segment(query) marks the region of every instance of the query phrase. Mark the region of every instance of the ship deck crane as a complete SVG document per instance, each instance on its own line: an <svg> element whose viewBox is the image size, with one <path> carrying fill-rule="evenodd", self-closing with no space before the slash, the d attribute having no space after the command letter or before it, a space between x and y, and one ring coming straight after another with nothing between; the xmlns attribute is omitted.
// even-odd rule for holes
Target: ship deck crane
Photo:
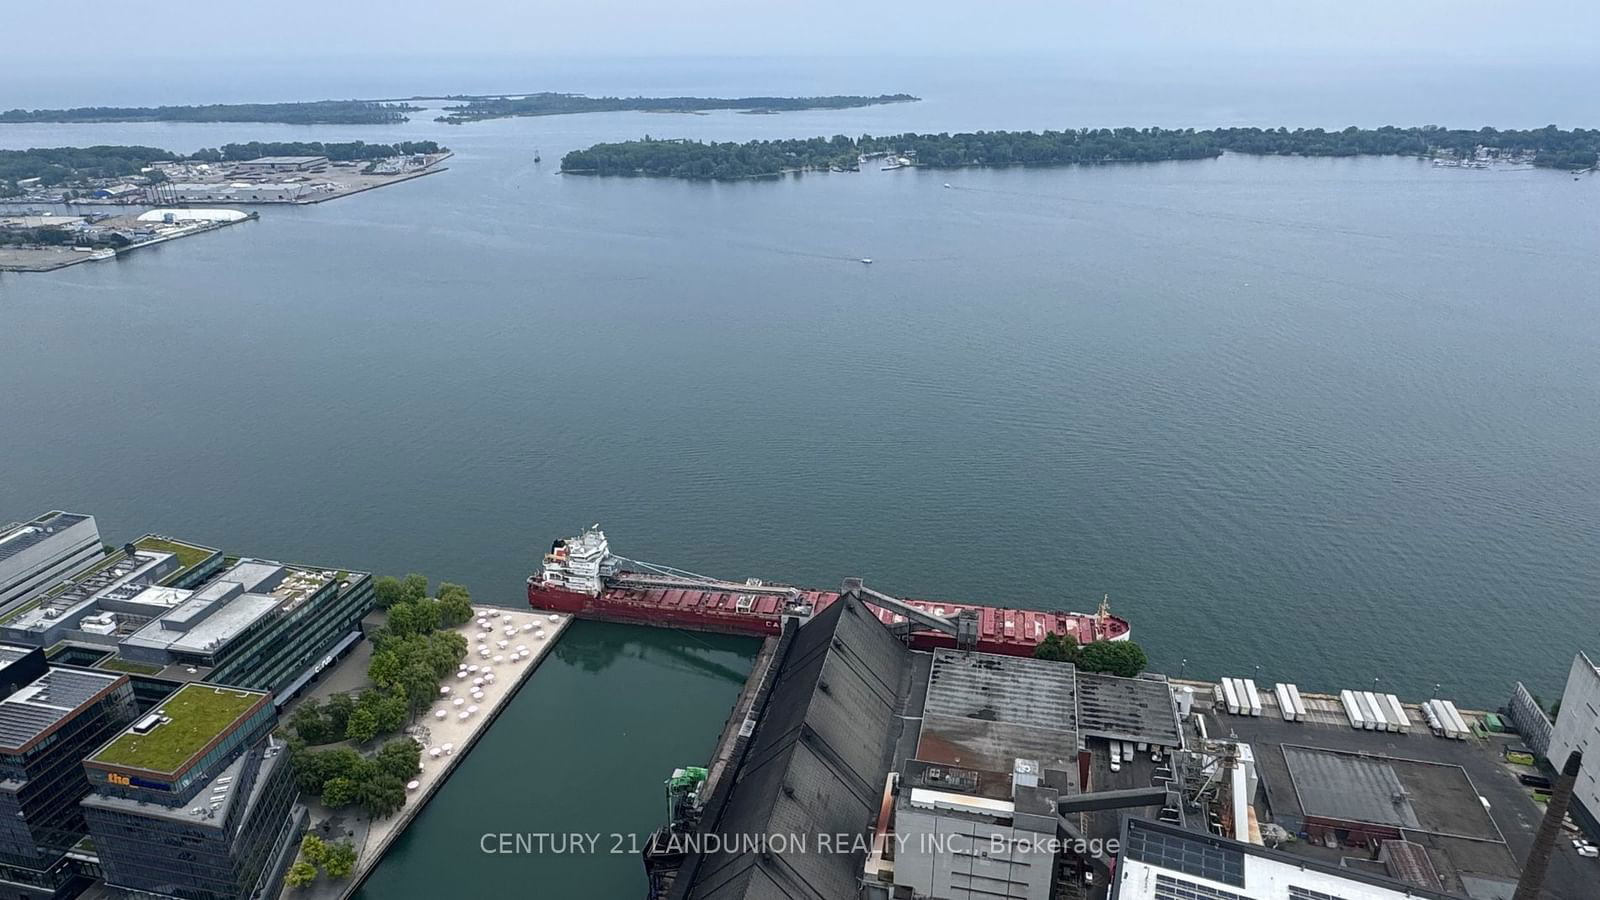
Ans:
<svg viewBox="0 0 1600 900"><path fill-rule="evenodd" d="M968 650L976 647L979 635L979 625L976 613L971 610L963 610L954 618L937 615L910 603L865 587L861 577L849 577L844 580L840 591L841 599L850 597L890 611L904 617L906 621L890 626L902 638L918 628L938 631L955 636L957 649Z"/></svg>

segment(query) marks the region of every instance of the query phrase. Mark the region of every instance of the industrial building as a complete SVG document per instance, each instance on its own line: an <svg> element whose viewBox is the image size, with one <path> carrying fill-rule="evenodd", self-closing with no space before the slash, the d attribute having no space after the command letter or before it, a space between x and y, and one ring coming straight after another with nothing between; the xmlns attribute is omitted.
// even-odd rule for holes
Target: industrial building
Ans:
<svg viewBox="0 0 1600 900"><path fill-rule="evenodd" d="M15 523L0 531L0 613L9 612L50 587L68 574L81 568L101 555L104 548L93 516L52 510L26 523Z"/></svg>
<svg viewBox="0 0 1600 900"><path fill-rule="evenodd" d="M130 722L135 713L133 693L127 675L47 665L43 650L0 645L0 775L0 896L18 900L74 897L91 881L86 871L67 855L86 835L86 823L78 803L91 791L81 761Z"/></svg>
<svg viewBox="0 0 1600 900"><path fill-rule="evenodd" d="M235 173L244 174L293 172L308 171L329 166L329 158L325 156L267 156L234 164Z"/></svg>
<svg viewBox="0 0 1600 900"><path fill-rule="evenodd" d="M1333 864L1320 863L1252 844L1140 819L1131 819L1125 824L1111 900L1458 900L1451 895L1419 888Z"/></svg>
<svg viewBox="0 0 1600 900"><path fill-rule="evenodd" d="M838 603L809 619L790 618L764 648L700 779L674 772L669 821L652 836L644 854L650 900L797 898L903 900L1509 900L1515 891L1544 900L1592 900L1600 867L1555 839L1572 780L1559 778L1546 815L1506 758L1518 741L1482 712L1431 728L1426 712L1443 702L1408 706L1387 693L1369 701L1387 725L1353 722L1339 696L1305 693L1288 684L1266 692L1239 678L1230 700L1221 686L1083 672L1072 664L982 653L962 644L962 626L847 583ZM912 650L905 640L915 628L936 628L952 636L959 649ZM1562 715L1581 750L1596 722ZM1582 685L1600 685L1600 673L1584 658L1573 676ZM898 614L886 620L864 605L869 602Z"/></svg>
<svg viewBox="0 0 1600 900"><path fill-rule="evenodd" d="M1040 900L1078 895L1109 869L1107 853L1126 815L1182 816L1156 768L1184 740L1172 692L1165 680L1079 673L1072 664L957 650L913 651L858 598L848 594L803 625L788 623L751 678L756 689L740 703L699 802L667 828L700 835L830 835L830 846L739 846L702 853L646 853L654 898L848 897ZM1058 852L1063 842L1082 842L1083 856ZM661 839L651 847L697 843Z"/></svg>
<svg viewBox="0 0 1600 900"><path fill-rule="evenodd" d="M270 735L277 722L271 694L189 683L81 763L94 790L81 802L106 886L114 895L191 900L231 900L276 895L282 876L293 859L306 824L285 746Z"/></svg>
<svg viewBox="0 0 1600 900"><path fill-rule="evenodd" d="M202 182L198 183L170 183L159 185L151 190L151 201L163 204L203 203L289 203L302 201L314 195L318 189L315 185L296 182L281 183Z"/></svg>
<svg viewBox="0 0 1600 900"><path fill-rule="evenodd" d="M1446 896L1481 900L1509 900L1535 854L1533 825L1543 814L1532 789L1506 757L1520 745L1520 736L1493 732L1481 725L1486 714L1466 712L1468 737L1457 737L1457 728L1429 727L1424 704L1400 706L1404 724L1393 730L1354 726L1339 695L1302 694L1306 719L1286 717L1266 691L1263 715L1229 714L1223 703L1195 706L1185 725L1191 730L1189 750L1176 769L1186 797L1211 811L1207 831L1280 850L1300 864L1333 866L1351 876L1368 876L1403 885L1417 896ZM1542 900L1589 900L1600 871L1595 860L1583 859L1564 840L1544 879ZM1331 892L1348 900L1375 894Z"/></svg>
<svg viewBox="0 0 1600 900"><path fill-rule="evenodd" d="M1547 757L1556 768L1574 750L1584 753L1583 766L1575 785L1572 815L1581 822L1592 837L1600 841L1600 671L1586 654L1580 652L1574 658L1561 702L1559 713L1550 732Z"/></svg>

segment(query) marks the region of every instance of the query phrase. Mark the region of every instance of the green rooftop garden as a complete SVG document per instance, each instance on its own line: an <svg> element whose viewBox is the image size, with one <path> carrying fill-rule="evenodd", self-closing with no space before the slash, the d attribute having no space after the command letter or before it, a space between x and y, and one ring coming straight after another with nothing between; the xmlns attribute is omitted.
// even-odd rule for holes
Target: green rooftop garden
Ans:
<svg viewBox="0 0 1600 900"><path fill-rule="evenodd" d="M142 735L127 731L100 750L90 761L116 766L122 766L169 774L174 772L262 699L264 694L201 684L189 684L180 689L156 708L171 720Z"/></svg>
<svg viewBox="0 0 1600 900"><path fill-rule="evenodd" d="M136 541L135 545L138 549L159 552L167 552L175 555L183 569L190 569L212 556L217 551L180 542L153 536L146 536Z"/></svg>
<svg viewBox="0 0 1600 900"><path fill-rule="evenodd" d="M110 656L99 663L98 667L104 669L133 674L152 675L159 674L164 667L151 664L142 663L126 660L116 656Z"/></svg>

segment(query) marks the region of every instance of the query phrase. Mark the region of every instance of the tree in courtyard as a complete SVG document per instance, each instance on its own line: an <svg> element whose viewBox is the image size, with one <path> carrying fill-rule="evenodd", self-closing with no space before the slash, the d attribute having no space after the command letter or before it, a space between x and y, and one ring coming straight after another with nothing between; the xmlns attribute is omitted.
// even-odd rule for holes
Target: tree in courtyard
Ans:
<svg viewBox="0 0 1600 900"><path fill-rule="evenodd" d="M423 712L430 706L437 695L438 685L438 675L424 661L419 660L412 662L402 674L397 688L405 695L407 710L413 714Z"/></svg>
<svg viewBox="0 0 1600 900"><path fill-rule="evenodd" d="M321 866L326 859L327 845L321 838L313 834L306 834L303 839L300 850L300 855L302 859L316 866Z"/></svg>
<svg viewBox="0 0 1600 900"><path fill-rule="evenodd" d="M314 697L303 701L290 718L289 726L300 739L309 744L325 743L329 740L328 727L322 708Z"/></svg>
<svg viewBox="0 0 1600 900"><path fill-rule="evenodd" d="M392 775L378 774L358 784L359 802L368 814L375 818L385 818L393 814L403 807L405 800L405 782Z"/></svg>
<svg viewBox="0 0 1600 900"><path fill-rule="evenodd" d="M323 711L328 720L328 729L331 735L328 740L334 740L338 735L343 735L347 725L349 716L355 707L355 699L348 694L335 694L327 699L323 707Z"/></svg>
<svg viewBox="0 0 1600 900"><path fill-rule="evenodd" d="M412 573L405 576L402 582L403 597L407 600L416 601L426 599L428 592L428 579L420 574Z"/></svg>
<svg viewBox="0 0 1600 900"><path fill-rule="evenodd" d="M1140 646L1132 641L1108 641L1100 640L1084 646L1078 653L1078 667L1086 671L1111 674L1126 677L1134 677L1143 672L1147 664L1147 656Z"/></svg>
<svg viewBox="0 0 1600 900"><path fill-rule="evenodd" d="M388 734L398 731L404 726L409 710L406 696L402 693L386 689L376 689L363 694L360 708L371 711L376 730L375 734Z"/></svg>
<svg viewBox="0 0 1600 900"><path fill-rule="evenodd" d="M311 864L304 861L297 861L289 869L285 877L285 883L292 888L303 888L309 886L317 879L317 869Z"/></svg>
<svg viewBox="0 0 1600 900"><path fill-rule="evenodd" d="M349 877L353 870L356 859L356 852L351 842L345 841L327 845L327 850L323 865L328 878L341 879Z"/></svg>
<svg viewBox="0 0 1600 900"><path fill-rule="evenodd" d="M377 607L386 610L406 599L405 590L400 580L393 576L382 576L374 580L374 591Z"/></svg>
<svg viewBox="0 0 1600 900"><path fill-rule="evenodd" d="M419 765L421 748L416 741L403 737L388 741L382 746L373 760L377 771L405 780L414 777Z"/></svg>
<svg viewBox="0 0 1600 900"><path fill-rule="evenodd" d="M387 648L374 653L369 663L368 678L372 683L381 687L387 687L399 683L405 664L397 651L393 648Z"/></svg>
<svg viewBox="0 0 1600 900"><path fill-rule="evenodd" d="M440 620L440 611L438 602L425 598L416 600L408 600L391 607L388 612L388 619L385 629L386 636L402 638L414 635L425 635L437 630Z"/></svg>
<svg viewBox="0 0 1600 900"><path fill-rule="evenodd" d="M467 641L464 635L451 631L433 633L429 636L426 643L427 649L426 658L440 679L449 675L466 655L468 648Z"/></svg>
<svg viewBox="0 0 1600 900"><path fill-rule="evenodd" d="M446 628L453 628L472 619L473 611L470 602L470 595L466 588L457 584L446 582L439 586L437 597L439 608L439 626Z"/></svg>
<svg viewBox="0 0 1600 900"><path fill-rule="evenodd" d="M347 739L359 743L364 743L375 738L379 731L377 715L370 706L364 704L359 706L350 715L345 733Z"/></svg>
<svg viewBox="0 0 1600 900"><path fill-rule="evenodd" d="M359 800L358 784L355 780L345 777L336 777L326 781L322 788L321 797L323 804L331 808L337 808L349 805Z"/></svg>
<svg viewBox="0 0 1600 900"><path fill-rule="evenodd" d="M1079 648L1074 638L1052 632L1046 635L1042 641L1035 647L1033 654L1034 658L1045 660L1064 662L1076 662L1079 654Z"/></svg>

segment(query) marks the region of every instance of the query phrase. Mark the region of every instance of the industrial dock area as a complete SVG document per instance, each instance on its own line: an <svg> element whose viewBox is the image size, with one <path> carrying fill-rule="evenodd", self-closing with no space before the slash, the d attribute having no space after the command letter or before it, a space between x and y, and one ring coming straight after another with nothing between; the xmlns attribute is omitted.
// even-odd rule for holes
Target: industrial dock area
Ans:
<svg viewBox="0 0 1600 900"><path fill-rule="evenodd" d="M859 598L849 596L806 622L795 620L767 641L712 756L671 772L671 814L643 854L652 900L766 897L1070 900L1337 900L1593 898L1600 874L1594 848L1594 758L1582 777L1560 775L1567 758L1595 729L1594 716L1556 731L1519 684L1504 714L1462 708L1438 697L1412 703L1378 691L1302 692L1296 684L1259 685L1247 677L1203 683L1146 672L1132 678L1081 671L1074 664L948 648L914 651ZM1574 666L1574 685L1600 687L1600 674L1585 658Z"/></svg>
<svg viewBox="0 0 1600 900"><path fill-rule="evenodd" d="M128 252L259 218L259 212L239 207L316 204L446 171L450 150L363 160L334 160L325 155L271 156L228 162L188 160L154 162L139 176L97 179L75 191L24 183L25 193L7 201L28 205L10 212L0 208L0 272L48 272L87 262L110 260ZM139 208L133 212L119 211L127 207Z"/></svg>
<svg viewBox="0 0 1600 900"><path fill-rule="evenodd" d="M1002 608L897 599L850 578L824 602L759 580L723 582L664 567L632 581L602 539L559 543L529 582L531 610L469 604L461 586L391 578L228 555L210 546L154 534L108 549L91 515L54 511L0 531L0 666L13 690L0 700L0 739L30 772L79 771L72 805L50 805L0 784L29 827L57 829L16 876L35 886L18 896L68 898L98 883L108 892L159 894L172 866L125 827L178 829L211 857L192 877L216 881L218 895L348 900L506 707L575 618L613 619L605 603L550 610L590 591L626 605L629 622L759 636L753 667L707 757L663 762L666 817L640 846L648 900L796 897L851 900L1585 900L1599 881L1597 753L1584 755L1600 724L1600 668L1578 655L1556 720L1518 683L1501 711L1474 710L1444 697L1404 698L1373 685L1320 692L1252 676L1203 681L1147 672L1143 663L1104 666L1015 626L1110 628L1106 618L1019 620ZM72 742L45 745L30 703L54 689L53 716L82 722ZM649 622L638 610L665 601L720 614ZM1090 645L1132 648L1120 619L1114 637Z"/></svg>

